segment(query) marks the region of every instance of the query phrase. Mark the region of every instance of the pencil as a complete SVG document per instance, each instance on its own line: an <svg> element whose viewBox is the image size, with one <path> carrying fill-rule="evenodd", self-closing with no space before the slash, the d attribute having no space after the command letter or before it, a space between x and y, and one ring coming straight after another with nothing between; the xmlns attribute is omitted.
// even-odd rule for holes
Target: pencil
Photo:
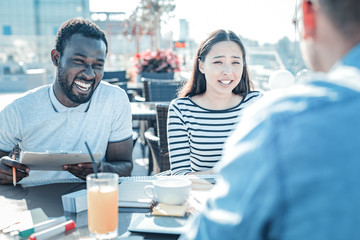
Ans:
<svg viewBox="0 0 360 240"><path fill-rule="evenodd" d="M13 181L13 185L16 186L16 171L15 167L12 167ZM13 160L15 160L15 154L13 154Z"/></svg>

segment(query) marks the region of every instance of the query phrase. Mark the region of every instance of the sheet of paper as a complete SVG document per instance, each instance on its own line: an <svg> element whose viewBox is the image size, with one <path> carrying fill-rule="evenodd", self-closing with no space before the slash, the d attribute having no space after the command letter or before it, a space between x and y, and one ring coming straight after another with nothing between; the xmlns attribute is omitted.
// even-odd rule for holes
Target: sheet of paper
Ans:
<svg viewBox="0 0 360 240"><path fill-rule="evenodd" d="M27 206L26 201L25 199L18 200L14 199L6 199L5 197L1 196L0 197L0 231L12 225L16 224L20 222L20 219L18 218L19 214L27 210Z"/></svg>
<svg viewBox="0 0 360 240"><path fill-rule="evenodd" d="M41 208L37 208L29 210L18 212L18 209L14 208L16 209L9 208L8 210L1 212L5 215L4 216L0 218L0 229L3 233L7 233L24 230L32 227L36 224L40 222L48 220L47 216Z"/></svg>
<svg viewBox="0 0 360 240"><path fill-rule="evenodd" d="M58 153L44 152L25 152L27 151L21 153L20 158L20 162L30 167L31 170L44 170L61 171L64 164L76 164L86 162L92 162L89 153L73 152L62 152ZM100 160L101 153L94 153L93 156L96 162Z"/></svg>

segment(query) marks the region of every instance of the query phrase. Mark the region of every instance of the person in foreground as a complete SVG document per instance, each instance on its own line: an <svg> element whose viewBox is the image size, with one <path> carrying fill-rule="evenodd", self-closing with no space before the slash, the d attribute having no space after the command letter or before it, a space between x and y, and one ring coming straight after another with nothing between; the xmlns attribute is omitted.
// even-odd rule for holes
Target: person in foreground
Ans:
<svg viewBox="0 0 360 240"><path fill-rule="evenodd" d="M168 128L168 137L171 171L173 175L198 174L212 174L212 167L220 160L224 142L235 127L241 117L243 110L249 106L261 96L260 92L252 90L252 84L249 77L245 49L239 37L231 31L217 30L212 33L200 44L196 55L191 79L186 84L179 93L179 98L172 101L169 107Z"/></svg>
<svg viewBox="0 0 360 240"><path fill-rule="evenodd" d="M360 26L360 5L358 0L320 0L308 1L301 1L298 20L303 55L308 65L316 72L307 81L281 92L276 91L265 96L245 113L243 119L226 144L224 157L215 168L220 172L213 192L200 214L190 222L190 228L181 239L284 239L291 240L360 239L360 200L360 177L359 173L360 165L358 147L360 143L359 125L360 119Z"/></svg>
<svg viewBox="0 0 360 240"><path fill-rule="evenodd" d="M8 184L12 182L12 167L16 168L17 181L34 173L29 167L7 157L17 143L22 151L41 152L50 151L81 152L88 153L85 140L88 144L92 153L101 153L101 160L97 166L99 171L114 172L122 176L128 176L133 168L132 157L132 126L130 105L126 93L116 86L112 86L101 81L104 71L104 67L108 46L104 33L97 25L87 20L73 19L64 23L58 30L55 49L51 51L51 58L54 65L57 69L54 83L32 90L3 109L0 113L0 176L0 184ZM82 163L62 166L64 171L57 171L51 172L51 178L65 178L74 176L84 179L88 174L93 172L92 163Z"/></svg>

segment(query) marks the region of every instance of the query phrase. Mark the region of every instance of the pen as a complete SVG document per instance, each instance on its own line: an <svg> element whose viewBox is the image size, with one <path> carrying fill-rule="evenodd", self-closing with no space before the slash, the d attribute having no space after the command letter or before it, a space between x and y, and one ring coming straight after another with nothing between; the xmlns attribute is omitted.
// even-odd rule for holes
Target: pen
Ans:
<svg viewBox="0 0 360 240"><path fill-rule="evenodd" d="M39 232L41 231L57 225L63 223L67 221L67 219L65 216L61 216L61 217L38 223L31 228L21 231L20 231L18 235L23 238L26 237L30 236L32 233Z"/></svg>
<svg viewBox="0 0 360 240"><path fill-rule="evenodd" d="M59 234L67 231L72 229L76 227L75 223L73 220L69 220L65 222L58 225L42 231L35 233L31 234L28 239L31 240L39 240L51 238Z"/></svg>
<svg viewBox="0 0 360 240"><path fill-rule="evenodd" d="M15 167L12 167L13 181L13 185L16 186L16 171ZM13 159L14 161L15 159L15 155L14 153L12 157Z"/></svg>

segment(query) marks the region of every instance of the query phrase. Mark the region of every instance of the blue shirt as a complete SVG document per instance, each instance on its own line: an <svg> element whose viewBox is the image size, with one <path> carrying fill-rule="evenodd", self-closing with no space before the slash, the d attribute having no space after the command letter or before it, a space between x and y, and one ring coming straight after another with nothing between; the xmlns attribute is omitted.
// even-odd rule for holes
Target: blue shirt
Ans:
<svg viewBox="0 0 360 240"><path fill-rule="evenodd" d="M248 109L239 127L228 140L223 158L216 167L219 171L220 175L204 210L191 221L191 229L181 238L186 239L280 239L295 240L360 239L360 124L360 45L358 45L334 66L328 75L315 73L310 80L283 92L275 91L269 93Z"/></svg>

